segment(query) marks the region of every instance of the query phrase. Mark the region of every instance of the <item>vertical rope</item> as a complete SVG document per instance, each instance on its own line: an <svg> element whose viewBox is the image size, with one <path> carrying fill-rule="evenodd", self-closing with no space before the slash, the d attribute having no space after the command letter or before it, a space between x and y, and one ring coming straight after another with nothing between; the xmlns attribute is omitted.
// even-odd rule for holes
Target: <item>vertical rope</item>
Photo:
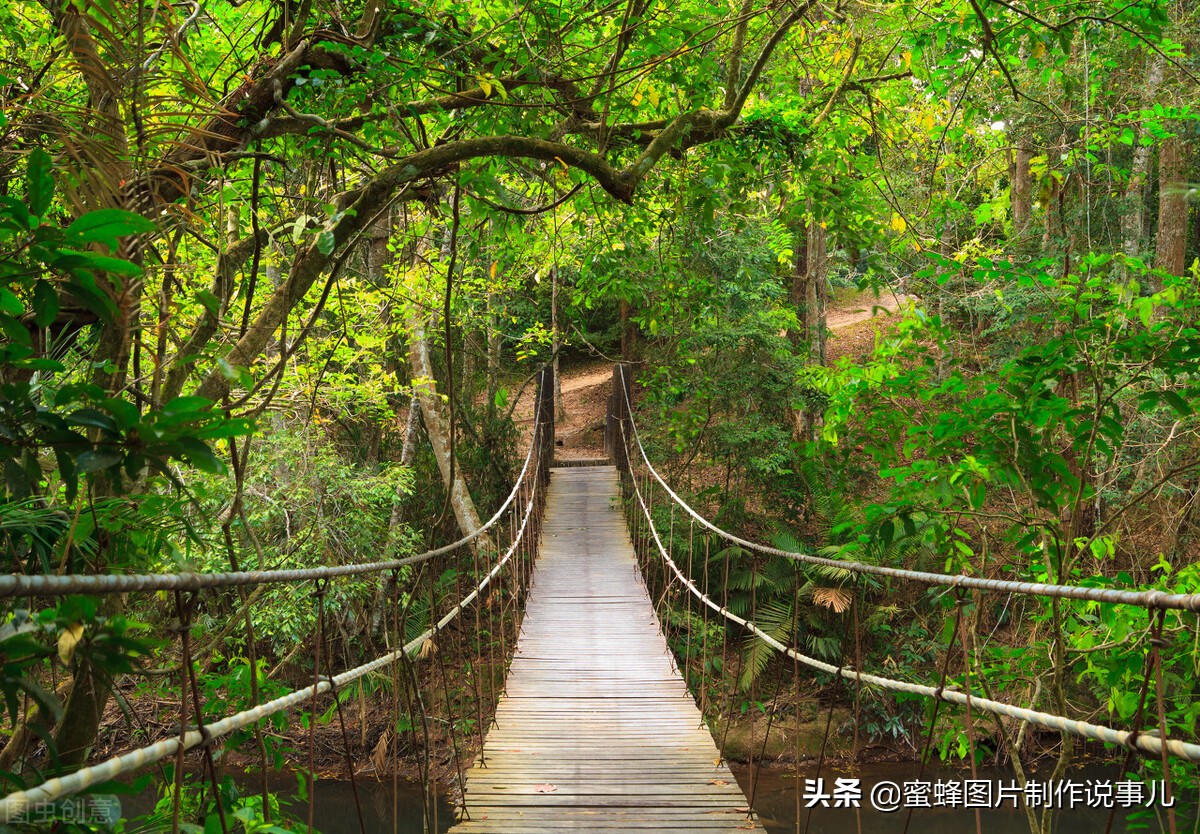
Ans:
<svg viewBox="0 0 1200 834"><path fill-rule="evenodd" d="M235 480L235 495L230 505L228 515L221 527L231 569L236 572L240 569L232 534L232 522L235 515L240 516L246 533L252 535L245 516L242 498L244 487L244 476L250 450L248 441L241 455L235 437L228 440L232 470ZM250 667L250 685L251 707L257 707L260 702L257 649L247 592L244 587L238 586L237 593L243 616L246 644L247 660ZM256 747L259 754L259 788L262 801L263 820L270 822L272 818L269 797L267 752L260 722L255 722L253 730ZM257 184L252 202L256 202ZM228 418L230 413L227 407L225 413ZM256 238L256 256L259 248ZM256 168L261 160L256 158ZM257 231L257 218L255 218L255 228Z"/></svg>
<svg viewBox="0 0 1200 834"><path fill-rule="evenodd" d="M340 694L338 690L331 688L333 698L338 719L343 748L353 795L360 834L366 834L366 828L357 783L353 758L350 751L348 736L345 724ZM332 650L328 649L327 654L332 660ZM328 677L331 687L333 686L333 677Z"/></svg>
<svg viewBox="0 0 1200 834"><path fill-rule="evenodd" d="M438 620L436 609L436 594L433 570L429 570L427 574L429 595L428 610L429 624L434 630L422 649L428 648L430 652L437 652L441 649L435 638L440 638L440 634L436 630L436 624ZM439 810L436 798L435 777L432 773L432 747L427 744L425 756L427 762L426 769L428 777L431 795L430 809L431 815L431 834L439 833ZM436 701L435 694L431 692L431 709L436 709ZM431 690L434 684L430 681Z"/></svg>
<svg viewBox="0 0 1200 834"><path fill-rule="evenodd" d="M1122 775L1127 774L1136 751L1136 740L1140 734L1143 722L1145 704L1148 695L1150 679L1154 665L1153 656L1148 656L1145 661L1143 679L1139 695L1138 705L1134 715L1133 728L1127 740L1127 749L1123 761L1121 771ZM1151 621L1151 629L1150 650L1152 654L1157 652L1157 643L1161 638L1161 632L1163 621L1161 614L1156 618L1154 612L1148 612L1148 617ZM1116 814L1116 803L1108 815L1104 834L1111 834L1112 828Z"/></svg>
<svg viewBox="0 0 1200 834"><path fill-rule="evenodd" d="M465 745L465 738L455 716L445 661L445 653L440 650L435 653L442 681L452 752L461 800L461 806L466 819L471 819L466 804L466 786L461 761L461 750ZM454 570L454 598L461 599L463 595L461 584L461 571ZM440 631L436 635L440 637Z"/></svg>
<svg viewBox="0 0 1200 834"><path fill-rule="evenodd" d="M501 616L503 616L503 579L489 589L487 604L488 627L487 658L487 678L488 700L494 716L498 703L495 683L496 663L496 609L499 604ZM481 740L481 764L483 764L483 744ZM481 721L481 734L486 730Z"/></svg>
<svg viewBox="0 0 1200 834"><path fill-rule="evenodd" d="M684 598L686 605L685 612L686 636L684 662L684 673L685 685L690 684L691 674L691 662L693 639L692 622L692 594L684 592ZM694 569L694 520L689 518L688 549L687 574L689 580L693 582L695 578Z"/></svg>
<svg viewBox="0 0 1200 834"><path fill-rule="evenodd" d="M977 769L973 719L971 699L971 666L969 657L968 636L968 625L965 617L958 616L958 624L962 630L959 640L964 669L964 693L966 700L966 730L972 780L977 779ZM976 834L982 834L981 811L977 806L975 812ZM957 605L960 610L965 607L966 599L960 591L957 601Z"/></svg>
<svg viewBox="0 0 1200 834"><path fill-rule="evenodd" d="M761 771L761 764L765 759L765 755L778 704L779 693L782 687L783 671L783 665L779 664L776 670L776 680L766 727L760 751L758 767ZM748 819L753 817L758 781L757 775L751 782L751 789L748 798Z"/></svg>
<svg viewBox="0 0 1200 834"><path fill-rule="evenodd" d="M430 792L430 773L429 762L430 736L428 719L421 696L418 682L411 658L405 652L401 660L406 671L404 692L406 700L414 751L416 747L416 728L414 722L418 710L421 718L422 734L421 778L422 791L423 831L428 832L432 814ZM398 633L399 647L405 645L408 618L411 607L416 598L415 590L409 596L408 602L402 609ZM419 588L428 564L422 564L413 586Z"/></svg>
<svg viewBox="0 0 1200 834"><path fill-rule="evenodd" d="M862 684L861 679L862 669L861 634L859 609L862 592L860 580L860 576L855 574L852 590L852 626L854 631L855 659L854 665L855 669L856 683L853 694L854 710L854 729L852 745L852 761L858 762L860 738ZM855 810L857 834L862 834L862 809L856 805ZM846 685L845 678L842 685Z"/></svg>
<svg viewBox="0 0 1200 834"><path fill-rule="evenodd" d="M756 729L758 705L757 698L758 671L752 665L749 670L750 674L750 686L749 690L750 706L750 743L748 747L750 783L750 794L756 793L758 772L754 756L753 746ZM756 555L751 555L751 583L750 622L757 623L758 619L757 613L758 560ZM751 634L751 653L757 646L757 637ZM753 654L750 658L752 664L754 660Z"/></svg>
<svg viewBox="0 0 1200 834"><path fill-rule="evenodd" d="M795 828L796 834L801 834L801 810L802 804L801 781L799 777L799 765L801 757L801 711L797 700L795 717L796 725L794 747L794 761L797 772L794 780L795 790ZM801 570L798 565L794 565L794 584L792 640L798 640L798 628L800 597L800 582ZM799 696L799 661L794 655L792 659L793 675L793 691Z"/></svg>
<svg viewBox="0 0 1200 834"><path fill-rule="evenodd" d="M719 749L720 754L724 759L727 739L732 719L734 691L737 681L736 676L729 676L728 659L729 627L725 623L722 630L722 675L729 681L726 691L725 707L726 715L725 725L723 729ZM724 548L723 588L722 610L728 611L729 594L730 548Z"/></svg>
<svg viewBox="0 0 1200 834"><path fill-rule="evenodd" d="M415 670L415 665L406 653L402 660L408 675L415 703L421 715L424 744L423 754L421 759L423 814L423 831L427 834L437 834L436 819L436 797L431 795L432 782L430 756L430 732L428 719Z"/></svg>
<svg viewBox="0 0 1200 834"><path fill-rule="evenodd" d="M399 663L392 663L391 668L393 712L392 764L391 769L392 793L392 834L399 834L398 824L398 800L399 792L398 787L400 732L400 672ZM389 591L392 599L392 625L393 637L389 648L404 646L404 640L399 628L399 614L400 604L398 580L399 569L394 569L391 574ZM412 732L412 724L410 715L410 735Z"/></svg>
<svg viewBox="0 0 1200 834"><path fill-rule="evenodd" d="M700 726L705 728L709 703L708 680L708 672L710 663L708 650L709 628L709 606L701 604L703 625L701 653L702 657L701 672L701 698L700 702L701 722ZM704 593L707 597L710 592L710 571L709 567L710 551L710 537L706 534L704 538L705 551L704 566Z"/></svg>
<svg viewBox="0 0 1200 834"><path fill-rule="evenodd" d="M190 646L190 629L192 614L196 596L192 594L182 608L181 622L186 620L187 626L181 633L181 637L185 666L191 691L192 703L196 718L197 729L204 740L202 747L202 753L210 779L213 792L213 797L222 831L227 833L228 831L216 769L203 719L203 711ZM181 596L177 594L177 604Z"/></svg>
<svg viewBox="0 0 1200 834"><path fill-rule="evenodd" d="M829 704L821 746L818 759L818 763L816 773L814 779L820 781L825 761L833 714L835 704L835 700L831 694ZM804 828L806 832L810 829L813 810L813 804L810 804L807 811ZM838 677L840 677L841 666L838 670Z"/></svg>
<svg viewBox="0 0 1200 834"><path fill-rule="evenodd" d="M955 622L952 629L943 664L930 719L926 741L921 756L917 781L923 780L925 769L928 761L938 714L941 703L941 694L944 689L955 641L958 636L962 610L962 606L956 606ZM913 814L913 806L908 806L903 833L908 834Z"/></svg>
<svg viewBox="0 0 1200 834"><path fill-rule="evenodd" d="M444 652L440 649L435 652L442 680L444 697L447 715L447 725L449 729L451 748L461 800L461 806L466 820L470 819L466 798L467 790L461 760L459 730L456 726L448 679L445 666Z"/></svg>
<svg viewBox="0 0 1200 834"><path fill-rule="evenodd" d="M508 637L509 619L515 619L515 614L510 615L509 610L512 605L512 601L517 597L521 571L521 560L518 553L516 557L517 567L498 585L501 592L500 610L500 651L504 667L504 673L501 683L500 697L507 693L509 655L508 646ZM516 505L519 499L515 499L510 506L510 515L509 524L510 536L515 536ZM493 714L491 726L498 726L498 707Z"/></svg>
<svg viewBox="0 0 1200 834"><path fill-rule="evenodd" d="M1162 665L1161 650L1169 645L1163 637L1165 611L1160 609L1158 613L1156 634L1152 639L1153 664L1156 680L1156 698L1159 723L1159 733L1163 743L1160 754L1163 771L1163 791L1162 803L1166 808L1169 834L1177 834L1177 824L1174 806L1171 769L1166 744L1169 732L1169 727L1165 713L1164 680Z"/></svg>
<svg viewBox="0 0 1200 834"><path fill-rule="evenodd" d="M673 584L673 576L669 576L665 565L661 560L652 558L648 541L647 546L647 561L645 570L649 584L652 574L654 583L657 587L658 593L655 605L655 611L666 645L667 656L674 662L670 641L671 627L668 594ZM674 518L673 503L666 546L669 552L673 552L673 522Z"/></svg>
<svg viewBox="0 0 1200 834"><path fill-rule="evenodd" d="M314 671L312 696L310 702L310 711L308 733L308 769L309 779L307 824L308 834L312 834L315 808L315 787L316 783L315 764L315 742L314 737L317 712L318 687L321 673L321 656L324 639L324 600L329 583L328 579L317 580L313 596L316 600L317 608L317 634L314 649Z"/></svg>
<svg viewBox="0 0 1200 834"><path fill-rule="evenodd" d="M480 762L480 767L486 767L486 763L484 747L485 742L484 733L482 694L477 672L482 665L483 658L482 627L482 609L485 604L490 603L492 590L489 586L487 593L487 601L481 596L474 605L475 621L474 635L475 647L475 656L472 660L470 674L476 709L476 728L479 736ZM473 577L476 587L481 582L482 576L479 563L478 549L472 547L473 565Z"/></svg>
<svg viewBox="0 0 1200 834"><path fill-rule="evenodd" d="M186 667L191 661L188 641L184 637L190 628L190 611L184 608L181 592L175 591L174 596L177 617L179 621L177 628L181 640L180 673L180 696L179 721L180 745L176 754L174 778L172 834L179 834L182 789L184 772L184 753L183 740L187 732L188 704L188 678ZM32 604L29 610L33 610Z"/></svg>

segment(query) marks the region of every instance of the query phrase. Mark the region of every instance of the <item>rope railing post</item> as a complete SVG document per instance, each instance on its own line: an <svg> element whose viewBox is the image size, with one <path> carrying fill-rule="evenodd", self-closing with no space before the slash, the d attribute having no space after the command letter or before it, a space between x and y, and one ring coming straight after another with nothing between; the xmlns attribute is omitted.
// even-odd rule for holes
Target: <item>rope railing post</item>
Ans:
<svg viewBox="0 0 1200 834"><path fill-rule="evenodd" d="M685 576L666 549L653 523L648 497L634 480L632 484L634 503L647 527L648 545L656 549L660 557L692 594L727 620L746 628L774 650L785 654L813 669L862 684L897 692L905 692L971 708L995 715L1009 717L1051 730L1116 745L1124 745L1146 754L1160 756L1164 753L1190 761L1200 762L1200 744L1154 735L1132 732L998 701L941 685L936 687L890 678L824 662L782 643L750 620L735 614L700 591L693 580ZM649 475L666 494L701 525L727 540L757 552L788 557L798 561L830 565L856 573L882 573L963 589L971 587L987 590L1005 590L1054 598L1071 598L1140 605L1147 608L1197 610L1200 606L1200 595L1168 594L1159 591L1141 592L1036 583L1018 583L961 576L956 577L872 566L815 557L756 544L727 533L699 515L676 494L651 465L634 426L632 440Z"/></svg>
<svg viewBox="0 0 1200 834"><path fill-rule="evenodd" d="M554 415L555 411L554 392L554 374L552 365L547 365L538 373L537 390L537 419L534 428L534 442L538 447L538 468L536 473L541 484L547 483L555 449L555 438Z"/></svg>
<svg viewBox="0 0 1200 834"><path fill-rule="evenodd" d="M521 561L523 551L518 550L535 527L534 510L543 505L538 473L542 468L542 458L534 459L532 443L518 484L492 520L470 536L451 545L423 554L416 564L461 546L498 521L520 493L522 512L513 543L476 587L422 634L374 659L334 676L320 674L321 663L316 661L313 684L210 723L188 728L181 717L179 733L140 748L0 798L0 824L18 820L30 808L70 795L197 747L207 747L213 740L249 726L271 715L296 709L307 702L314 717L316 697L326 693L333 693L364 676L388 666L402 662L407 669L427 740L429 736L428 721L411 661L428 639L443 631L456 617L483 595L511 561ZM218 575L187 575L190 581L181 585L170 582L180 575L135 576L139 590L145 581L169 580L165 587L177 591L191 586L191 580L207 577L198 587L236 586L264 581L261 572L250 574ZM331 576L346 574L323 570L312 572L286 572L271 579L280 582L313 579L317 580L318 614L316 652L320 652L325 630L320 599ZM411 560L394 560L347 572L362 573L383 570L395 571L403 564L414 564ZM203 715L193 676L191 683L194 713ZM396 638L400 640L405 629L402 623ZM182 698L186 698L188 682L184 682ZM432 822L436 822L436 807L431 809ZM87 591L95 592L99 586L88 586Z"/></svg>
<svg viewBox="0 0 1200 834"><path fill-rule="evenodd" d="M612 435L610 454L618 471L627 474L631 474L628 447L628 440L631 435L631 416L628 404L632 402L630 365L623 363L618 363L614 365L610 406L611 428L607 429Z"/></svg>
<svg viewBox="0 0 1200 834"><path fill-rule="evenodd" d="M606 399L606 405L604 435L604 445L605 455L609 461L616 461L616 452L617 441L615 428L616 418L616 398L610 391Z"/></svg>
<svg viewBox="0 0 1200 834"><path fill-rule="evenodd" d="M277 583L296 583L341 577L380 574L408 565L417 565L453 551L480 538L503 518L506 511L526 485L530 470L548 473L553 451L553 420L539 432L536 428L542 421L539 399L535 405L535 431L520 472L512 490L493 516L476 529L456 541L413 556L390 560L313 568L212 572L197 573L189 571L147 574L0 574L0 599L22 596L126 593L140 591L198 591L208 588L226 588ZM551 437L548 446L538 446L538 435ZM539 451L543 457L533 460Z"/></svg>

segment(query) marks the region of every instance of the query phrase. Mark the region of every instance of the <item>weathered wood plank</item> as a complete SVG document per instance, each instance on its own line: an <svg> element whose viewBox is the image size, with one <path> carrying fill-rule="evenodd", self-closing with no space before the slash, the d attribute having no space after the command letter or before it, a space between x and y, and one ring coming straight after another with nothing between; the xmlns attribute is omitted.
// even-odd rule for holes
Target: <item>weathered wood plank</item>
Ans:
<svg viewBox="0 0 1200 834"><path fill-rule="evenodd" d="M722 760L669 651L639 570L620 508L616 472L612 467L593 466L553 469L538 557L520 637L493 728L487 735L481 758L467 774L465 804L454 834L504 834L537 831L611 832L646 829L664 832L715 832L764 831L747 812L745 797Z"/></svg>

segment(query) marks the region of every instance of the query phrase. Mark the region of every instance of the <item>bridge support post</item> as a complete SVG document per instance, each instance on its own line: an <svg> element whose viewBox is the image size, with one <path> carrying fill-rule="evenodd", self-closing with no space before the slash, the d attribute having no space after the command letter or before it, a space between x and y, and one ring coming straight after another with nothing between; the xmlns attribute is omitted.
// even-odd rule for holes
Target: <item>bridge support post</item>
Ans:
<svg viewBox="0 0 1200 834"><path fill-rule="evenodd" d="M612 386L608 401L605 430L605 442L606 452L620 473L626 473L630 471L627 449L623 439L628 440L632 432L632 422L628 407L632 397L631 387L633 367L630 363L615 363L613 371Z"/></svg>
<svg viewBox="0 0 1200 834"><path fill-rule="evenodd" d="M541 464L541 483L548 482L550 468L553 464L555 445L555 433L554 414L555 410L554 393L554 371L552 365L547 365L538 374L537 383L535 413L539 422L535 429L539 429L539 447L536 452Z"/></svg>

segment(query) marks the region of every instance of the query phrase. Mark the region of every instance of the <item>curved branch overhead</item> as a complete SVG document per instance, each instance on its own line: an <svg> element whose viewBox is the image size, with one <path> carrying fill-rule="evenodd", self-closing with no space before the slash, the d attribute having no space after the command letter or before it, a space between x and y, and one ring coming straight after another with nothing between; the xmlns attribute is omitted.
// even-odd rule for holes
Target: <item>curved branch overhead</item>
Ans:
<svg viewBox="0 0 1200 834"><path fill-rule="evenodd" d="M360 745L367 745L369 687L395 699L371 760L377 769L389 754L472 730L482 737L520 614L535 545L564 532L593 548L624 534L612 472L579 476L574 493L554 489L547 466L613 460L624 473L647 588L637 576L614 598L613 574L583 548L568 561L602 593L562 597L603 658L622 598L655 599L664 633L643 646L665 670L664 646L684 647L678 666L653 686L695 684L705 719L738 700L709 701L717 681L742 687L769 718L792 711L804 739L805 699L844 700L832 681L933 698L925 751L965 706L966 756L977 761L974 710L990 713L1016 775L1034 746L1069 767L1073 734L1161 756L1141 773L1174 778L1170 752L1194 763L1194 613L1200 610L1200 409L1196 200L1197 9L1177 0L765 0L179 1L46 0L0 5L0 536L10 575L0 579L0 693L13 729L0 750L0 776L56 771L48 783L0 800L0 819L169 753L183 797L186 748L202 748L213 787L176 809L176 830L227 828L205 720L223 698L229 715L207 729L255 736L263 766L287 731L261 722L359 677ZM114 687L157 698L163 690L137 681L143 659L158 682L181 675L191 692L166 739L89 769ZM881 733L916 739L924 713L898 697L870 705ZM635 779L613 791L624 825L652 794L681 809L685 793ZM399 720L402 698L426 710L428 691L447 695L436 725ZM679 769L623 727L630 759ZM579 770L556 799L600 797ZM585 352L621 358L611 382L587 366ZM768 711L758 681L774 665L777 694ZM312 599L275 583L316 582ZM205 697L190 671L194 654L207 676ZM172 602L122 591L174 591Z"/></svg>

